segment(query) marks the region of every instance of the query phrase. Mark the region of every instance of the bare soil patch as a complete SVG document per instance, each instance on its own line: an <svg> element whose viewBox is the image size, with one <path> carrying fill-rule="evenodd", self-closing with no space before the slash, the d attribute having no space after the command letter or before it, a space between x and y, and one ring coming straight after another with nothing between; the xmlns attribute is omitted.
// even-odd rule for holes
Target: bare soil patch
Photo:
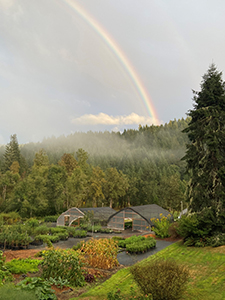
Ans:
<svg viewBox="0 0 225 300"><path fill-rule="evenodd" d="M4 252L3 256L6 257L6 262L11 261L13 259L22 259L31 258L40 259L37 257L35 257L35 253L36 254L42 250L46 249L44 248L42 249L36 249L18 250L10 250L4 251Z"/></svg>

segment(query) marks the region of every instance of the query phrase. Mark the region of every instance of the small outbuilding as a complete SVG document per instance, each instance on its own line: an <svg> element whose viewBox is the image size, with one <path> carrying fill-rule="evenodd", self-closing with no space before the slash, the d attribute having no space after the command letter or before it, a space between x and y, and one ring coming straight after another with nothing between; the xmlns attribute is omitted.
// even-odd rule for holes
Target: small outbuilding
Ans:
<svg viewBox="0 0 225 300"><path fill-rule="evenodd" d="M57 222L57 226L71 226L72 223L76 221L79 226L80 220L80 219L84 217L88 212L93 213L93 221L97 220L104 223L104 222L107 223L107 221L110 217L111 215L115 214L115 210L109 207L105 207L85 208L79 208L73 207L64 212L58 217Z"/></svg>
<svg viewBox="0 0 225 300"><path fill-rule="evenodd" d="M130 221L132 221L132 230L145 231L151 231L151 228L153 224L154 223L150 220L153 218L157 219L161 219L163 216L171 218L171 214L166 210L159 206L155 204L148 204L150 205L145 205L129 207L124 208L110 216L108 222L107 227L111 229L120 230L124 230L125 228L125 222Z"/></svg>

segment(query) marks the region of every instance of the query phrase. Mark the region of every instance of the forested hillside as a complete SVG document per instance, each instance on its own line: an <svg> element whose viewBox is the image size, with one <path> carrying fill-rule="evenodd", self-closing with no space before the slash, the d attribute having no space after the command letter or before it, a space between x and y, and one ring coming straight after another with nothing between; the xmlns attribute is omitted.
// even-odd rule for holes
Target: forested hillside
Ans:
<svg viewBox="0 0 225 300"><path fill-rule="evenodd" d="M91 132L84 133L78 132L65 136L46 138L42 142L19 145L16 135L11 136L10 143L0 148L1 173L0 178L0 211L17 211L23 216L29 216L49 214L57 214L72 206L106 206L111 205L116 208L133 205L156 203L170 210L180 209L180 204L184 199L184 194L186 187L185 162L181 160L185 153L186 145L188 141L186 133L181 133L190 120L185 119L171 121L167 124L158 126L139 126L139 130L126 130L122 133L118 132Z"/></svg>

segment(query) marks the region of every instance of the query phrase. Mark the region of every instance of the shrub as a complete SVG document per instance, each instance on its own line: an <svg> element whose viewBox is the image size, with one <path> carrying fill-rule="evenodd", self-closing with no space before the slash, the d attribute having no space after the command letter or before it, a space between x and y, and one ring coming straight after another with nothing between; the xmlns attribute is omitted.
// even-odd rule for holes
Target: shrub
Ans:
<svg viewBox="0 0 225 300"><path fill-rule="evenodd" d="M49 279L50 277L55 278L61 277L64 280L68 280L69 283L74 286L82 286L84 283L84 277L82 273L80 260L74 251L68 251L60 249L54 250L56 249L50 249L52 250L44 251L42 252L43 258L43 260L41 264L43 271L43 277Z"/></svg>
<svg viewBox="0 0 225 300"><path fill-rule="evenodd" d="M60 239L58 240L67 240L69 236L69 233L66 231L62 232L56 233L52 236L56 236Z"/></svg>
<svg viewBox="0 0 225 300"><path fill-rule="evenodd" d="M220 246L225 245L225 233L224 233L218 232L220 233L214 233L214 235L210 237L206 238L207 244L208 245L213 246L211 247L216 247Z"/></svg>
<svg viewBox="0 0 225 300"><path fill-rule="evenodd" d="M40 277L28 277L16 285L19 287L23 290L27 291L31 291L32 290L35 294L38 300L48 299L49 300L57 300L57 298L55 294L54 295L54 290L51 289L51 285Z"/></svg>
<svg viewBox="0 0 225 300"><path fill-rule="evenodd" d="M50 229L49 227L49 232L52 234L64 233L67 232L66 228L64 227L51 227Z"/></svg>
<svg viewBox="0 0 225 300"><path fill-rule="evenodd" d="M10 300L14 299L19 300L39 300L33 291L27 291L16 288L13 284L7 284L0 288L0 299L5 300Z"/></svg>
<svg viewBox="0 0 225 300"><path fill-rule="evenodd" d="M45 216L44 218L44 222L57 222L58 216L58 215L54 216Z"/></svg>
<svg viewBox="0 0 225 300"><path fill-rule="evenodd" d="M145 240L145 237L141 236L135 236L134 234L134 236L127 238L124 240L119 240L118 245L120 246L118 247L125 248L126 248L126 245L130 244L139 243L140 243L140 242Z"/></svg>
<svg viewBox="0 0 225 300"><path fill-rule="evenodd" d="M177 231L180 236L182 236L185 245L188 246L192 246L203 247L207 245L207 241L206 237L210 237L211 225L208 229L208 227L206 223L202 218L201 216L195 213L196 214L189 215L187 216L185 215L180 218L178 222L179 226L177 227Z"/></svg>
<svg viewBox="0 0 225 300"><path fill-rule="evenodd" d="M34 233L35 237L37 235L44 235L48 233L50 229L45 225L42 225L40 226L36 228L35 228Z"/></svg>
<svg viewBox="0 0 225 300"><path fill-rule="evenodd" d="M171 260L157 259L153 259L151 260L144 263L146 264L137 264L131 267L130 269L134 279L144 294L152 294L154 300L163 300L167 299L172 300L176 300L181 299L182 295L186 288L186 286L189 276L189 272L186 266L182 265L178 265L175 261Z"/></svg>
<svg viewBox="0 0 225 300"><path fill-rule="evenodd" d="M5 262L5 256L4 258L3 253L4 252L0 251L0 286L6 283L7 282L13 281L11 280L13 279L12 275L7 269L4 264Z"/></svg>
<svg viewBox="0 0 225 300"><path fill-rule="evenodd" d="M120 241L121 240L125 240L125 238L123 237L117 236L113 236L112 239L115 240Z"/></svg>
<svg viewBox="0 0 225 300"><path fill-rule="evenodd" d="M73 233L73 237L78 238L82 238L87 236L87 232L84 230L77 230Z"/></svg>
<svg viewBox="0 0 225 300"><path fill-rule="evenodd" d="M33 228L35 228L39 226L39 221L38 220L34 218L31 218L27 220L25 224L26 224L26 226Z"/></svg>
<svg viewBox="0 0 225 300"><path fill-rule="evenodd" d="M170 237L173 238L178 238L181 236L178 234L178 230L179 224L178 222L175 222L171 224L170 225L168 232Z"/></svg>
<svg viewBox="0 0 225 300"><path fill-rule="evenodd" d="M82 247L78 250L76 251L79 253L79 257L86 263L91 266L96 267L102 269L110 269L118 265L117 254L118 247L116 242L111 239L92 239L83 244Z"/></svg>
<svg viewBox="0 0 225 300"><path fill-rule="evenodd" d="M39 272L38 265L40 265L41 261L36 259L32 259L26 258L28 259L14 259L9 262L6 263L6 268L12 273L17 274L21 274L31 272Z"/></svg>
<svg viewBox="0 0 225 300"><path fill-rule="evenodd" d="M155 232L156 236L162 238L169 237L169 229L171 222L171 215L169 215L166 217L162 215L164 214L160 214L160 218L159 219L153 218L150 220L152 221L154 225L152 226L152 230Z"/></svg>
<svg viewBox="0 0 225 300"><path fill-rule="evenodd" d="M126 250L131 253L144 252L145 252L150 249L155 247L156 246L156 242L154 238L149 237L144 240L142 240L139 242L134 243L126 245Z"/></svg>
<svg viewBox="0 0 225 300"><path fill-rule="evenodd" d="M85 242L83 241L82 241L78 243L71 248L75 251L76 251L82 247Z"/></svg>

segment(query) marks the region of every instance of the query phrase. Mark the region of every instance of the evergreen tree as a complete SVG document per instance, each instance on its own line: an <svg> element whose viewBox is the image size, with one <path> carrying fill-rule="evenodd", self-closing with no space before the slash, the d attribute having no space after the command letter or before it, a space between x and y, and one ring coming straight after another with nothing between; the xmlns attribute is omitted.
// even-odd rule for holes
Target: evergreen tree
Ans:
<svg viewBox="0 0 225 300"><path fill-rule="evenodd" d="M9 170L10 170L11 165L15 162L18 162L20 166L20 164L21 156L16 134L12 135L11 134L10 141L7 145L6 144L4 156L3 171L5 172Z"/></svg>
<svg viewBox="0 0 225 300"><path fill-rule="evenodd" d="M194 92L194 109L189 111L188 115L192 118L188 126L184 131L188 135L190 143L187 146L187 151L184 158L187 163L187 168L191 177L188 190L188 199L190 211L199 212L209 209L217 216L222 216L225 206L225 85L222 79L222 73L217 71L215 65L211 65L207 73L203 76L203 80L201 84L201 92Z"/></svg>

